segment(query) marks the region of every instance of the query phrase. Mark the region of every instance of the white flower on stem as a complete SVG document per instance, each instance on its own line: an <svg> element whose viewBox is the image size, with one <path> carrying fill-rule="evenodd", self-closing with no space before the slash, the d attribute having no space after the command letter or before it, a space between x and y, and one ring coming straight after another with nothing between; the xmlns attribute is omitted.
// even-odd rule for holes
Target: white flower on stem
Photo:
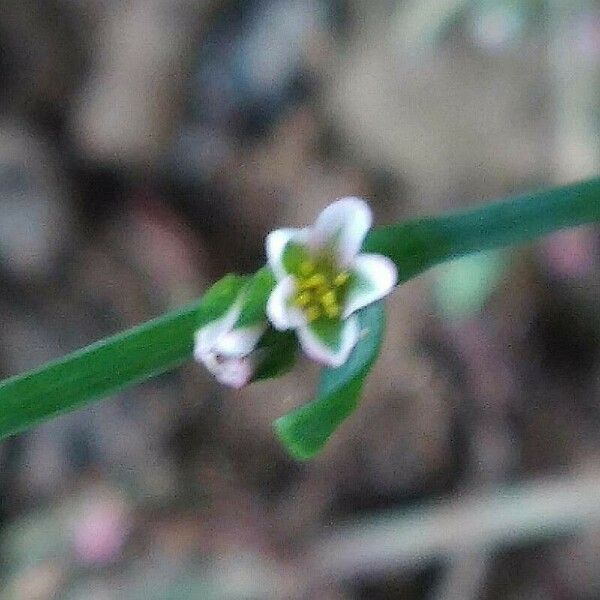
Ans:
<svg viewBox="0 0 600 600"><path fill-rule="evenodd" d="M360 335L359 322L355 311L387 295L397 283L397 271L393 262L383 255L359 253L364 239L372 223L371 210L363 200L349 197L338 200L323 210L312 228L280 229L268 234L266 248L268 263L278 281L269 298L266 310L269 320L277 330L296 329L300 344L308 356L329 366L336 367L346 362Z"/></svg>
<svg viewBox="0 0 600 600"><path fill-rule="evenodd" d="M194 338L194 356L196 360L204 365L216 378L220 383L236 388L241 388L249 382L254 374L257 365L252 353L267 327L266 321L250 325L240 326L239 321L243 306L243 300L240 296L222 316L207 323L196 332Z"/></svg>

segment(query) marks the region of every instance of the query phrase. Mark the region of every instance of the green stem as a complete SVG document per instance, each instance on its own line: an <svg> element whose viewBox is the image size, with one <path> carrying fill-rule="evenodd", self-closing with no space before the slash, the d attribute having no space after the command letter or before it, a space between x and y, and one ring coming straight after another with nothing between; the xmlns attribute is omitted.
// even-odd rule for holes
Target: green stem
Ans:
<svg viewBox="0 0 600 600"><path fill-rule="evenodd" d="M91 345L32 371L0 382L0 438L25 429L54 415L79 407L88 402L178 366L191 357L194 331L198 325L198 303L179 311L169 314ZM405 281L437 263L472 252L523 242L562 228L600 220L600 178L487 205L465 212L416 220L375 230L367 237L364 250L385 254L394 260L400 270L400 280Z"/></svg>

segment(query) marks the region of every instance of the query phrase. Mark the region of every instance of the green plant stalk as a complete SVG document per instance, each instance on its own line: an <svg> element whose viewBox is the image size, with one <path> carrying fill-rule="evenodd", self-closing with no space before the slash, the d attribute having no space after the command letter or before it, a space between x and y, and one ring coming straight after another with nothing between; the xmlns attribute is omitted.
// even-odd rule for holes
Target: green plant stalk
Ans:
<svg viewBox="0 0 600 600"><path fill-rule="evenodd" d="M26 429L50 417L82 406L88 402L181 365L192 356L193 334L198 325L199 302L98 342L27 373L10 378L0 383L0 438ZM600 178L591 180L487 205L466 212L420 219L377 229L369 234L363 249L389 256L398 266L401 283L438 263L473 252L524 242L562 228L600 221Z"/></svg>

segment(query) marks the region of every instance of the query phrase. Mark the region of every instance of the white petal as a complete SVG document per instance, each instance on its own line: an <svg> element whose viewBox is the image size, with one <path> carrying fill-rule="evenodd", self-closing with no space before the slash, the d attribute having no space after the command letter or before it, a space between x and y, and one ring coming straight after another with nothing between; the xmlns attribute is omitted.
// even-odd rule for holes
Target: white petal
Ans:
<svg viewBox="0 0 600 600"><path fill-rule="evenodd" d="M338 367L345 363L358 340L360 331L359 322L357 316L352 316L342 322L341 340L338 348L334 350L323 343L321 339L316 336L308 326L303 326L298 329L298 337L301 345L305 353L311 358L316 361L331 367Z"/></svg>
<svg viewBox="0 0 600 600"><path fill-rule="evenodd" d="M237 358L227 359L222 365L222 369L215 375L218 381L223 384L238 389L246 385L252 378L254 371L254 363L249 357Z"/></svg>
<svg viewBox="0 0 600 600"><path fill-rule="evenodd" d="M306 318L299 308L291 304L291 300L296 288L294 277L288 276L279 282L273 290L267 302L266 311L267 316L275 329L281 330L285 330L301 326L306 323Z"/></svg>
<svg viewBox="0 0 600 600"><path fill-rule="evenodd" d="M286 229L279 229L269 233L266 239L266 252L268 264L278 280L282 279L288 275L283 266L283 253L285 248L290 241L293 241L304 245L308 243L310 230L305 228L301 229L288 228Z"/></svg>
<svg viewBox="0 0 600 600"><path fill-rule="evenodd" d="M256 325L240 328L235 328L221 335L214 346L214 350L218 353L227 357L243 357L249 354L256 346L267 327L266 323L261 323Z"/></svg>
<svg viewBox="0 0 600 600"><path fill-rule="evenodd" d="M397 270L395 264L387 257L376 254L360 254L355 260L352 266L354 277L348 293L343 314L344 319L359 309L387 295L395 287L397 280Z"/></svg>
<svg viewBox="0 0 600 600"><path fill-rule="evenodd" d="M311 248L316 249L324 247L333 242L340 268L345 268L349 266L361 248L364 238L372 223L372 213L366 202L358 198L348 197L336 201L324 209L317 218L310 239Z"/></svg>
<svg viewBox="0 0 600 600"><path fill-rule="evenodd" d="M202 364L214 375L221 369L221 363L218 359L216 353L212 352L201 353L195 347L194 352L194 356L195 360Z"/></svg>
<svg viewBox="0 0 600 600"><path fill-rule="evenodd" d="M202 354L212 351L220 338L223 335L232 329L240 314L241 310L241 302L234 303L230 309L220 318L208 323L195 332L194 338L195 342L195 352Z"/></svg>
<svg viewBox="0 0 600 600"><path fill-rule="evenodd" d="M223 358L212 351L201 356L196 357L216 378L222 384L239 389L248 383L252 377L254 372L254 362L249 357L237 358Z"/></svg>

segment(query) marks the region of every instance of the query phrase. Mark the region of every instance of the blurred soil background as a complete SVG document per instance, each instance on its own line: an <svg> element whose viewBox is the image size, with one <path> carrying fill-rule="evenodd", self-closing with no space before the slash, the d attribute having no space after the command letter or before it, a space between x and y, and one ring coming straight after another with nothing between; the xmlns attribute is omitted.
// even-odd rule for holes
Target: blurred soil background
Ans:
<svg viewBox="0 0 600 600"><path fill-rule="evenodd" d="M275 226L308 224L331 199L352 193L369 199L378 224L460 208L506 195L595 175L599 166L600 3L588 0L405 0L1 0L0 11L0 373L7 377L195 299L226 271L251 272L264 262L263 236ZM222 388L194 363L0 444L0 598L10 600L366 599L600 599L600 239L597 227L562 232L526 247L471 257L436 269L399 288L388 302L389 323L385 345L360 407L317 459L300 465L289 458L273 437L271 420L310 398L318 371L306 362L285 378L235 392ZM353 551L352 525L377 516L402 529L398 510L435 510L436 501L461 502L521 482L568 481L566 498L588 474L599 503L575 526L542 538L525 533L510 543L467 545L458 529L454 553L418 554L408 565L386 560L384 547L352 569L322 567ZM344 528L329 547L324 539L343 524ZM538 516L553 498L543 494ZM469 527L483 532L475 513Z"/></svg>

